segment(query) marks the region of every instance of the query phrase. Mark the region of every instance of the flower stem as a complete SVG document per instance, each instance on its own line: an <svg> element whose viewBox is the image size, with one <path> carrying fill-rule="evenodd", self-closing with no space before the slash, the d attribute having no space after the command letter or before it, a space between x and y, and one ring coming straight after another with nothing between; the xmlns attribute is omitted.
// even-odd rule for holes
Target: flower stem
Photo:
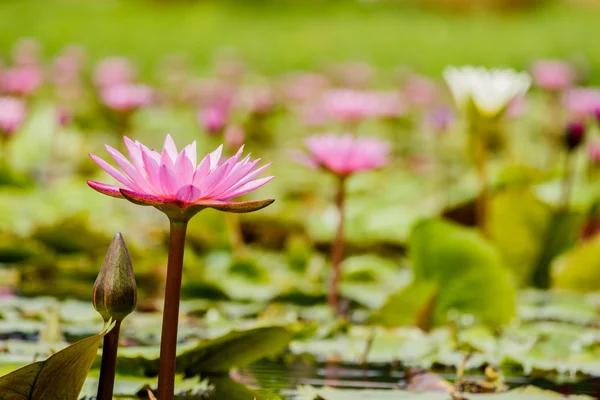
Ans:
<svg viewBox="0 0 600 400"><path fill-rule="evenodd" d="M487 214L489 210L488 174L487 167L487 156L486 145L482 138L476 139L475 158L475 167L478 174L479 184L479 194L476 200L476 218L477 224L484 236L488 236L486 220Z"/></svg>
<svg viewBox="0 0 600 400"><path fill-rule="evenodd" d="M338 315L341 311L339 305L339 283L341 275L341 264L343 257L345 214L345 195L346 177L338 177L338 185L335 202L338 213L338 223L336 235L332 247L332 274L330 282L330 287L328 300L328 304L334 309Z"/></svg>
<svg viewBox="0 0 600 400"><path fill-rule="evenodd" d="M119 336L120 332L121 321L116 321L115 325L111 331L104 337L102 356L99 383L97 395L97 400L112 400L114 387Z"/></svg>
<svg viewBox="0 0 600 400"><path fill-rule="evenodd" d="M174 387L176 354L178 323L182 274L183 261L187 221L177 220L170 219L170 233L167 274L163 316L159 369L158 386L158 398L161 400L173 400L174 396Z"/></svg>
<svg viewBox="0 0 600 400"><path fill-rule="evenodd" d="M575 158L571 152L567 152L565 155L564 166L564 174L562 184L560 201L559 208L562 212L568 210L570 201L571 193L573 185L573 178L572 174L573 170L573 163Z"/></svg>

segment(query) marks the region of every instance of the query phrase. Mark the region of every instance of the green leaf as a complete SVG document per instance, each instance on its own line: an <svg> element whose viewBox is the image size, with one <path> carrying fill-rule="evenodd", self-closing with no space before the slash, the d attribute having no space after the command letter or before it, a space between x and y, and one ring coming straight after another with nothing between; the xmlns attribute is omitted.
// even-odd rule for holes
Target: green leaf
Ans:
<svg viewBox="0 0 600 400"><path fill-rule="evenodd" d="M36 362L0 377L0 395L2 400L39 400L56 399L73 400L77 399L89 371L96 357L102 338L112 329L114 323L97 335L82 340L56 353L44 361Z"/></svg>
<svg viewBox="0 0 600 400"><path fill-rule="evenodd" d="M583 243L555 260L552 265L552 286L558 288L569 289L584 292L590 292L600 290L600 237L597 236L592 239Z"/></svg>
<svg viewBox="0 0 600 400"><path fill-rule="evenodd" d="M410 254L415 276L415 282L433 282L438 284L440 289L435 301L432 317L433 325L445 324L450 318L450 313L470 314L484 324L495 327L508 323L515 315L516 288L511 278L511 274L503 265L498 251L475 230L444 221L434 220L425 220L416 225L410 237Z"/></svg>
<svg viewBox="0 0 600 400"><path fill-rule="evenodd" d="M179 353L177 357L177 372L182 373L187 377L208 373L218 374L227 372L234 367L242 367L264 357L276 354L284 349L293 338L293 333L282 327L261 327L242 331L232 331L222 336L212 339L203 340L199 344L190 346L186 344L187 348ZM154 376L158 375L159 357L159 350L158 346L142 348L124 348L119 351L117 366L119 372L134 375Z"/></svg>
<svg viewBox="0 0 600 400"><path fill-rule="evenodd" d="M505 266L510 269L520 285L524 285L530 282L537 259L544 244L540 239L546 232L552 213L551 208L539 199L527 188L518 187L499 192L492 199L487 223L488 225L491 239L498 248L503 259Z"/></svg>
<svg viewBox="0 0 600 400"><path fill-rule="evenodd" d="M434 299L439 290L438 284L434 282L424 281L414 283L388 298L386 302L373 317L373 322L385 326L389 326L418 325L424 328L423 323L428 319Z"/></svg>
<svg viewBox="0 0 600 400"><path fill-rule="evenodd" d="M556 211L552 216L545 234L539 239L544 243L533 272L533 283L536 287L547 288L550 286L550 267L553 259L571 247L576 241L579 235L583 221L583 216L579 213L568 211Z"/></svg>
<svg viewBox="0 0 600 400"><path fill-rule="evenodd" d="M233 331L218 338L202 342L195 348L185 351L177 357L177 371L191 377L203 373L224 373L235 367L245 366L257 360L270 355L274 355L286 348L293 336L291 332L281 327L263 327L244 331Z"/></svg>

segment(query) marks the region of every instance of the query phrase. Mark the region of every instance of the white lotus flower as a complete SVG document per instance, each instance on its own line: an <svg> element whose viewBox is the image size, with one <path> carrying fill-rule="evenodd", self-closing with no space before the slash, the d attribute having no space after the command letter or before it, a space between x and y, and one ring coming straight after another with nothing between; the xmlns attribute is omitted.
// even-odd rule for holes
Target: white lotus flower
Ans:
<svg viewBox="0 0 600 400"><path fill-rule="evenodd" d="M524 72L519 73L511 69L486 69L482 67L465 66L460 68L452 67L447 67L444 72L444 77L456 104L459 109L466 110L471 101L480 115L489 118L497 116L506 108L513 99L526 93L531 85L530 75Z"/></svg>

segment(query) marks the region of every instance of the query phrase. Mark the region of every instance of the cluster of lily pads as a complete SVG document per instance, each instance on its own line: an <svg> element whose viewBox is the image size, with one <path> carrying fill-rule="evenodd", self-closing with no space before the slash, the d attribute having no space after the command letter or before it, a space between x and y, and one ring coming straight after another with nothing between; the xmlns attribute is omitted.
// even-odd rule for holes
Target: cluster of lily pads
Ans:
<svg viewBox="0 0 600 400"><path fill-rule="evenodd" d="M365 63L338 64L319 71L297 72L281 77L264 77L231 55L217 59L212 73L198 78L182 58L168 57L154 80L145 81L128 58L108 58L89 66L83 49L69 46L45 64L35 41L18 42L10 59L0 69L0 134L3 144L0 171L0 251L2 302L0 329L6 351L0 358L3 372L19 369L0 377L0 395L15 393L12 398L87 397L138 396L240 399L283 397L251 390L266 385L248 366L265 357L274 358L283 370L326 364L323 380L305 376L294 396L307 399L368 398L480 398L470 392L489 392L506 399L554 398L540 389L511 390L513 378L573 383L600 376L597 364L599 261L600 90L584 86L585 75L565 61L538 61L526 71L450 66L439 79L426 78L405 70L381 71ZM399 372L389 391L358 392L345 390L335 366L386 365ZM422 371L457 372L453 383ZM245 150L270 162L243 156ZM51 300L40 295L86 302ZM312 383L341 389L307 387ZM175 143L192 143L179 151ZM111 162L98 157L108 151ZM160 215L168 216L170 232ZM444 395L417 394L434 390ZM103 340L102 358L96 355Z"/></svg>

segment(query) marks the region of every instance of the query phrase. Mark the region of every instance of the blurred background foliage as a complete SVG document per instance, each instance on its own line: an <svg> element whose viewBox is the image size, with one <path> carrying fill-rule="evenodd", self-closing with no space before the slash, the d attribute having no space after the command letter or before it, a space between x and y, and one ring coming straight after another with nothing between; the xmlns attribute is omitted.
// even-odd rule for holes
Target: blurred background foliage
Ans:
<svg viewBox="0 0 600 400"><path fill-rule="evenodd" d="M421 73L438 75L447 64L474 64L523 68L538 57L571 59L586 69L600 67L600 55L594 34L600 11L596 1L548 0L416 0L380 1L224 0L215 1L71 0L5 0L0 2L0 52L7 53L17 39L29 36L40 40L47 55L54 54L67 43L82 44L95 59L105 56L128 55L150 76L157 61L166 53L185 53L196 70L205 71L216 51L222 48L232 48L255 69L270 74L296 69L321 67L334 61L361 60L382 68L392 69L400 65L410 67Z"/></svg>

